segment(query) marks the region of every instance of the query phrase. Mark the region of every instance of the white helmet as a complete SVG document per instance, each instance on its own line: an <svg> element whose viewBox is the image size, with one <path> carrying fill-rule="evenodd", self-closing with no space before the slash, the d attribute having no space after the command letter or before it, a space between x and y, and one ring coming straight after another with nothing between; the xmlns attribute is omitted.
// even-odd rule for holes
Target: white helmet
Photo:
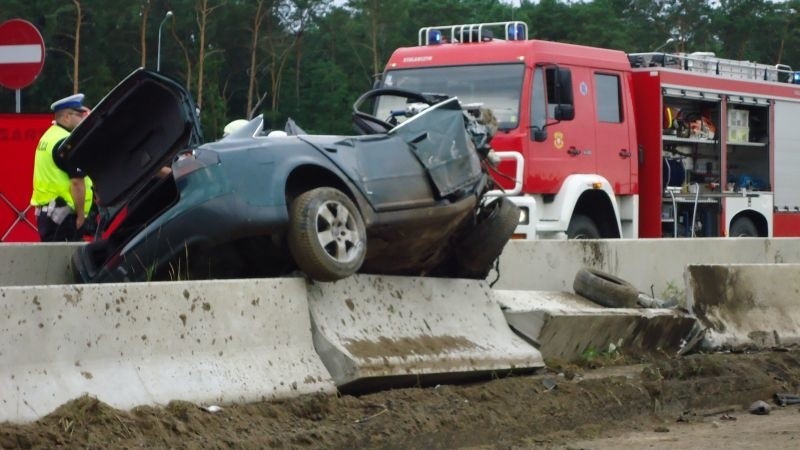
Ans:
<svg viewBox="0 0 800 450"><path fill-rule="evenodd" d="M244 119L237 119L232 121L225 126L223 130L223 138L235 132L241 128L249 122Z"/></svg>

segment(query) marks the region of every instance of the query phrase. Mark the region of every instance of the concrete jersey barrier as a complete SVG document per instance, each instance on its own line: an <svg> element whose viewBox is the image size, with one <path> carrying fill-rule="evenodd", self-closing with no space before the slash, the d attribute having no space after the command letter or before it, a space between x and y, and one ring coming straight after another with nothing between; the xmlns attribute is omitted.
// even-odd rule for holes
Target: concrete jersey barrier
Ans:
<svg viewBox="0 0 800 450"><path fill-rule="evenodd" d="M493 295L503 307L504 313L510 326L537 346L546 360L576 361L594 353L599 354L613 348L623 352L661 352L675 354L681 350L690 336L696 321L693 317L681 311L668 309L606 308L593 303L577 295L567 292L495 290Z"/></svg>
<svg viewBox="0 0 800 450"><path fill-rule="evenodd" d="M382 386L399 386L418 383L426 378L430 382L444 382L488 372L528 371L545 366L538 350L515 335L506 322L499 305L493 298L487 283L483 281L408 277L357 275L334 283L316 283L310 286L309 296L315 343L320 356L340 389L357 390L379 381Z"/></svg>
<svg viewBox="0 0 800 450"><path fill-rule="evenodd" d="M304 279L286 279L92 285L11 287L0 287L0 410L0 421L27 422L47 414L66 401L87 393L117 408L127 409L140 405L163 405L175 399L208 404L243 402L321 392L336 392L331 378L313 348Z"/></svg>
<svg viewBox="0 0 800 450"><path fill-rule="evenodd" d="M772 345L800 342L798 302L800 264L753 264L800 261L800 239L680 239L676 240L511 242L501 256L499 289L490 289L486 281L359 275L333 283L309 283L301 278L92 285L55 284L69 279L69 259L75 244L0 245L0 324L0 421L24 422L38 418L71 399L87 393L117 408L164 404L174 399L203 403L243 402L321 392L435 382L450 382L494 372L530 371L544 366L543 356L573 360L590 347L599 350L611 343L650 349L674 350L695 319L674 312L627 310L593 307L569 293L576 271L587 265L621 276L642 291L664 298L663 291L675 290L707 328L710 346L753 344ZM749 262L743 265L699 263L725 260ZM513 333L509 323L529 341Z"/></svg>
<svg viewBox="0 0 800 450"><path fill-rule="evenodd" d="M706 328L706 345L712 348L733 347L747 347L766 348L800 343L800 264L720 264L716 265L692 265L686 268L686 284L688 288L687 305Z"/></svg>
<svg viewBox="0 0 800 450"><path fill-rule="evenodd" d="M83 243L40 243L32 244L0 243L0 286L25 286L38 285L69 284L73 282L70 263L72 254Z"/></svg>
<svg viewBox="0 0 800 450"><path fill-rule="evenodd" d="M663 299L674 297L685 298L684 271L689 264L743 264L800 263L800 238L680 238L676 239L549 240L529 241L510 241L500 258L500 279L494 287L498 289L554 291L571 291L575 275L584 265L614 274L630 282L641 291ZM69 266L71 256L78 244L0 244L0 286L67 284L72 282Z"/></svg>
<svg viewBox="0 0 800 450"><path fill-rule="evenodd" d="M665 300L674 299L685 300L684 271L689 264L753 264L800 263L800 238L706 238L680 239L635 239L547 241L512 241L505 247L500 259L500 278L494 288L513 290L572 291L572 286L576 273L584 266L592 267L615 275L629 282L642 292Z"/></svg>

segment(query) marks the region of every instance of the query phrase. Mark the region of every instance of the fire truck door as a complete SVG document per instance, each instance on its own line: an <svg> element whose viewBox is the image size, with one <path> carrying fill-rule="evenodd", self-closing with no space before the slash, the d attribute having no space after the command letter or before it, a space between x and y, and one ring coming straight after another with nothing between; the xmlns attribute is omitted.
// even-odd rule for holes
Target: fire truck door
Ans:
<svg viewBox="0 0 800 450"><path fill-rule="evenodd" d="M531 109L531 122L533 126L540 127L546 123L547 136L545 142L532 142L530 155L528 164L536 169L527 172L527 185L537 191L544 193L557 193L564 179L570 174L589 174L595 172L595 135L589 131L594 119L594 104L589 96L578 89L589 85L591 72L588 68L563 66L540 66L535 69L533 79ZM574 120L555 121L554 110L559 101L562 104L570 104L574 106ZM557 82L558 72L569 73L569 83L562 78Z"/></svg>
<svg viewBox="0 0 800 450"><path fill-rule="evenodd" d="M595 125L597 158L597 173L605 177L610 183L617 194L630 192L631 187L631 164L635 160L629 130L629 121L634 119L625 112L626 101L622 87L622 78L620 73L606 72L595 72L593 76L593 95L596 111Z"/></svg>

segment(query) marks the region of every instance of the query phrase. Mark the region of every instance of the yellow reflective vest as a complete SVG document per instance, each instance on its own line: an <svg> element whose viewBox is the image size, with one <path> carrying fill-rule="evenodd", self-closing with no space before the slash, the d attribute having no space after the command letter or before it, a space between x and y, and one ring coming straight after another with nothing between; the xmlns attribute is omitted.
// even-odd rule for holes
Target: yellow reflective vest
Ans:
<svg viewBox="0 0 800 450"><path fill-rule="evenodd" d="M47 205L53 200L60 196L74 210L74 202L70 190L70 179L67 173L60 169L55 163L53 156L53 152L56 145L70 134L68 130L54 123L42 136L37 146L35 154L33 177L33 191L30 203L34 206L42 206ZM92 204L92 183L89 177L85 177L85 198L84 211L87 215Z"/></svg>

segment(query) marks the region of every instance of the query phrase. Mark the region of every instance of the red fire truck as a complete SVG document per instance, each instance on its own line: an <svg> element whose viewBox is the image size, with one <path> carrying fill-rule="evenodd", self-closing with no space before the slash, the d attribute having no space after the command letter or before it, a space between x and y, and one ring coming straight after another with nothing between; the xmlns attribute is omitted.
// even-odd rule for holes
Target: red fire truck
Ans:
<svg viewBox="0 0 800 450"><path fill-rule="evenodd" d="M788 67L722 59L708 53L676 54L655 53L629 54L615 50L527 39L527 26L519 21L421 28L417 46L397 49L390 58L381 79L381 86L458 96L462 103L480 103L494 111L499 128L491 144L502 159L496 178L504 188L495 194L509 196L523 209L516 235L522 238L618 238L753 236L800 236L800 125L800 84L800 76ZM398 105L376 105L380 118Z"/></svg>

